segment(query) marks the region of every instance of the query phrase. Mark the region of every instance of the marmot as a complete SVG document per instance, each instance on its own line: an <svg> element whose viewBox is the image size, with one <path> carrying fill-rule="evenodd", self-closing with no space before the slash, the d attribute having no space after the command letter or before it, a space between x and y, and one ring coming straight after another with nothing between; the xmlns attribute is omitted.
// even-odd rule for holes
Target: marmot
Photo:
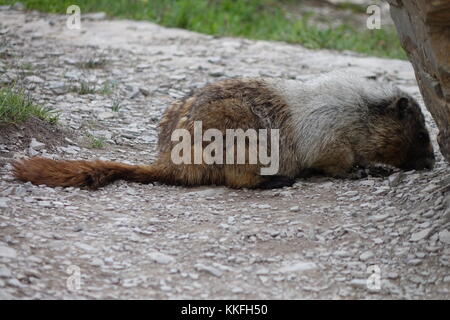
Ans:
<svg viewBox="0 0 450 320"><path fill-rule="evenodd" d="M159 182L167 184L188 186L209 185L224 185L234 188L274 188L292 185L297 177L311 169L336 177L344 177L356 166L365 166L378 163L390 165L406 170L432 168L435 160L432 146L422 113L418 104L411 96L392 85L340 72L334 72L306 81L254 78L230 79L208 85L172 105L166 110L159 127L159 157L154 163L147 165L133 165L104 161L74 161L54 160L37 157L13 162L13 174L18 179L40 185L96 189L119 179L144 183ZM260 170L263 166L261 162L254 164L175 164L171 158L171 151L178 142L171 139L174 129L187 129L192 135L195 121L201 121L204 130L214 128L225 134L226 129L279 129L279 169L277 175L262 175Z"/></svg>

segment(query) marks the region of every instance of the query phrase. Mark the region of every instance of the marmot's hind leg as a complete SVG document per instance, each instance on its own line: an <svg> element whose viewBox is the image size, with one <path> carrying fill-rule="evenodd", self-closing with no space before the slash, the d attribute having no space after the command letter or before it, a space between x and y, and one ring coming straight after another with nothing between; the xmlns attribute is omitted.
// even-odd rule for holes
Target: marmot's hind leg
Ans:
<svg viewBox="0 0 450 320"><path fill-rule="evenodd" d="M225 185L232 188L266 189L283 188L281 187L291 186L295 183L295 179L283 176L277 175L260 175L260 166L256 165L224 165Z"/></svg>

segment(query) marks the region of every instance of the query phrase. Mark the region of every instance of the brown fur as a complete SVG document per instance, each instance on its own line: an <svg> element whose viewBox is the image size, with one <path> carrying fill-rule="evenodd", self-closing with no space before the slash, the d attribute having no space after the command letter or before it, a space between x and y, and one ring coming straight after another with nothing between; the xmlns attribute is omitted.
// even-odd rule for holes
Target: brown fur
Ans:
<svg viewBox="0 0 450 320"><path fill-rule="evenodd" d="M253 80L229 80L207 86L191 97L176 102L168 108L160 123L159 148L160 152L158 160L153 164L145 166L133 166L115 162L95 161L59 161L37 157L18 161L13 163L13 173L16 178L22 181L29 181L36 185L40 185L97 189L119 179L143 183L158 182L170 184L190 186L210 184L225 185L236 188L246 187L255 188L268 179L259 175L260 165L226 165L188 164L176 165L172 163L170 156L171 151L176 142L171 141L172 130L179 128L186 128L193 134L193 121L202 120L204 129L213 128L220 129L225 135L225 130L231 128L253 129L266 128L273 124L278 125L287 120L287 116L283 114L283 110L286 106L281 98L272 93L260 82ZM264 121L268 116L273 123L268 123ZM262 113L261 117L256 113Z"/></svg>

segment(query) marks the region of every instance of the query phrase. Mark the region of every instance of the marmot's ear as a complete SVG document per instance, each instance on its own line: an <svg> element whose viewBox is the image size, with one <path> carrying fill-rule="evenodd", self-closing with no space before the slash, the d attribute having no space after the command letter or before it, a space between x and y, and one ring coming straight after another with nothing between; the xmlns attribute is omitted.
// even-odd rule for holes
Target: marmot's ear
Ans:
<svg viewBox="0 0 450 320"><path fill-rule="evenodd" d="M393 106L395 110L396 113L400 119L404 117L407 113L409 109L410 105L409 99L406 97L400 97L394 102Z"/></svg>

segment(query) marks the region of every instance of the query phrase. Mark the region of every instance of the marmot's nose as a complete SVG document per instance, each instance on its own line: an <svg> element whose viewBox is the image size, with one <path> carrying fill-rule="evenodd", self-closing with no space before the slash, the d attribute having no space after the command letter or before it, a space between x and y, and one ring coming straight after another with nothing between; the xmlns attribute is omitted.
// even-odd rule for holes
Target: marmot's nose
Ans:
<svg viewBox="0 0 450 320"><path fill-rule="evenodd" d="M435 160L433 159L428 159L425 164L425 166L424 164L425 169L430 169L430 170L434 168L435 162Z"/></svg>
<svg viewBox="0 0 450 320"><path fill-rule="evenodd" d="M412 169L416 170L433 169L435 164L435 159L434 154L430 154L430 155L416 159L413 160L403 165L401 168L407 170L412 170Z"/></svg>
<svg viewBox="0 0 450 320"><path fill-rule="evenodd" d="M435 164L435 160L434 155L431 157L425 158L420 160L415 164L415 168L416 170L429 169L429 170L433 169Z"/></svg>

